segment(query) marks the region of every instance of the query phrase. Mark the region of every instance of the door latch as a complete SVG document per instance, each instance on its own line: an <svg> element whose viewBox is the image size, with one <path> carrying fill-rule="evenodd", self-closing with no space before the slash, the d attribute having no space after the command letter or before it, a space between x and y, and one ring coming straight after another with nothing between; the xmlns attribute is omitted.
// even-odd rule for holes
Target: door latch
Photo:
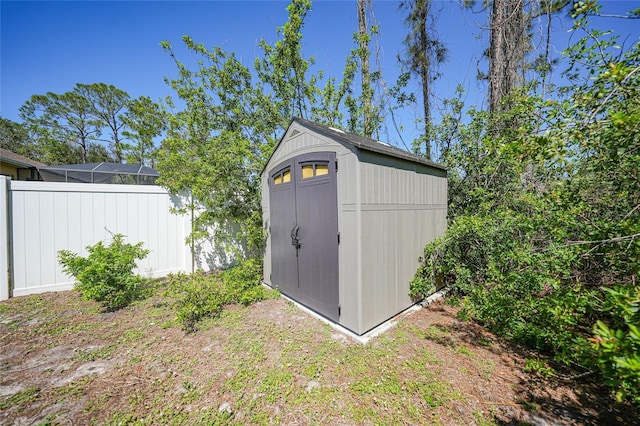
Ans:
<svg viewBox="0 0 640 426"><path fill-rule="evenodd" d="M296 249L296 254L297 256L301 245L300 242L298 235L299 229L299 225L295 225L291 232L291 236L292 244Z"/></svg>

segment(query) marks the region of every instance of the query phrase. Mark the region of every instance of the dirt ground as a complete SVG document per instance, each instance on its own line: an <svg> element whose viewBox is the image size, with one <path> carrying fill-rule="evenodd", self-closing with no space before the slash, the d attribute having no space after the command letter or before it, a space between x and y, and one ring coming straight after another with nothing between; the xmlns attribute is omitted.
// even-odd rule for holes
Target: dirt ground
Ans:
<svg viewBox="0 0 640 426"><path fill-rule="evenodd" d="M615 404L594 375L581 375L582 371L566 371L539 359L537 372L524 367L537 356L505 343L476 324L457 319L457 309L439 301L402 319L395 327L363 346L301 311L283 299L267 300L246 308L238 306L227 307L219 318L204 321L197 332L187 334L174 322L174 315L161 296L152 297L115 312L103 312L97 304L81 299L75 291L69 291L16 298L0 303L0 423L20 425L43 424L419 424L470 425L508 424L561 425L640 424L637 410L627 405Z"/></svg>

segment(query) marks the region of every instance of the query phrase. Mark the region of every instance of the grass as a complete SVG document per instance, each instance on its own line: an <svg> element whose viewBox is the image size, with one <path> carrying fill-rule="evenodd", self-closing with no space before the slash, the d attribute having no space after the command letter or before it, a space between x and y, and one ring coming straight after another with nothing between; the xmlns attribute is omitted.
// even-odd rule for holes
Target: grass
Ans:
<svg viewBox="0 0 640 426"><path fill-rule="evenodd" d="M5 410L11 407L18 407L20 412L24 407L26 405L36 400L40 393L40 387L34 387L26 389L22 390L14 394L8 398L0 401L0 410Z"/></svg>
<svg viewBox="0 0 640 426"><path fill-rule="evenodd" d="M489 339L473 342L444 316L425 323L407 320L366 345L335 339L336 331L301 312L283 300L261 302L248 308L237 305L224 308L218 316L201 320L195 333L184 333L169 305L162 300L160 286L155 293L117 312L106 313L69 292L66 299L60 295L31 296L0 303L0 316L12 319L3 342L13 352L44 359L59 349L60 364L42 363L43 370L3 371L3 381L25 383L25 389L10 396L0 398L1 422L10 423L31 413L47 412L47 416L31 423L54 424L254 424L280 423L329 424L494 424L498 413L476 401L492 398L484 394L503 376L506 366L501 354L493 354ZM89 361L109 367L105 373L76 378L57 388L50 385ZM542 374L549 367L541 360L527 360L526 368L536 374ZM522 399L520 405L532 411L544 410L537 402ZM505 382L494 401L504 401L503 390L513 386ZM26 322L40 318L42 322L29 326ZM512 362L509 367L519 371L521 367ZM454 311L448 319L456 322ZM474 394L476 385L483 394ZM494 373L500 366L500 377Z"/></svg>

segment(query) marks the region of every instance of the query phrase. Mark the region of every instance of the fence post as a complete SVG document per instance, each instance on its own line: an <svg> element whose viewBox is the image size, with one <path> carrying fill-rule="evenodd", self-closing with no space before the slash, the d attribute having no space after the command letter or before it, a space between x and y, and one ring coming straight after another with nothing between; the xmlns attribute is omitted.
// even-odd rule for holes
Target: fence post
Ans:
<svg viewBox="0 0 640 426"><path fill-rule="evenodd" d="M10 178L6 176L0 176L0 300L8 300L10 293L10 255L9 220L9 186Z"/></svg>

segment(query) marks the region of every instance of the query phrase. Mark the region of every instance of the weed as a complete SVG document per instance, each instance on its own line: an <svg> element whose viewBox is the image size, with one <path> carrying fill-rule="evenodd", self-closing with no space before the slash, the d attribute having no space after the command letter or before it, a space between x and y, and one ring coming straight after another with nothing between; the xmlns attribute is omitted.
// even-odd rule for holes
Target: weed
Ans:
<svg viewBox="0 0 640 426"><path fill-rule="evenodd" d="M100 327L100 324L93 324L87 323L72 325L62 324L55 326L55 323L49 323L42 326L38 331L44 333L42 334L55 335L76 334L80 332L94 329Z"/></svg>
<svg viewBox="0 0 640 426"><path fill-rule="evenodd" d="M488 347L492 346L494 342L490 339L482 337L481 337L475 342L481 346Z"/></svg>
<svg viewBox="0 0 640 426"><path fill-rule="evenodd" d="M481 363L476 362L476 365L478 365L482 372L482 375L484 379L489 380L491 376L495 371L495 364L493 360L487 359L489 360L482 360Z"/></svg>
<svg viewBox="0 0 640 426"><path fill-rule="evenodd" d="M59 424L59 422L56 422L57 417L58 419L58 414L49 414L45 416L45 417L42 421L36 424L36 426L51 426Z"/></svg>
<svg viewBox="0 0 640 426"><path fill-rule="evenodd" d="M456 313L457 320L458 319L466 322L471 320L471 314L468 308L465 306Z"/></svg>
<svg viewBox="0 0 640 426"><path fill-rule="evenodd" d="M285 399L296 390L293 376L288 369L274 368L267 370L255 390L260 394L264 394L264 398L266 402L272 403L281 398Z"/></svg>
<svg viewBox="0 0 640 426"><path fill-rule="evenodd" d="M475 423L479 426L494 426L499 424L494 420L493 416L490 418L485 417L485 416L481 411L475 410L477 411L473 411L473 416L475 420Z"/></svg>
<svg viewBox="0 0 640 426"><path fill-rule="evenodd" d="M110 391L109 391L100 395L95 399L90 400L87 405L82 408L85 413L92 414L97 413L103 411L106 405L108 400L110 399L112 395Z"/></svg>
<svg viewBox="0 0 640 426"><path fill-rule="evenodd" d="M527 358L525 361L525 368L524 366L525 371L533 372L537 373L546 378L550 378L555 374L555 370L552 367L548 366L547 362L542 359L536 358Z"/></svg>
<svg viewBox="0 0 640 426"><path fill-rule="evenodd" d="M448 327L440 325L431 325L424 329L414 328L412 329L416 334L422 338L433 341L436 343L446 346L451 344L450 330Z"/></svg>
<svg viewBox="0 0 640 426"><path fill-rule="evenodd" d="M56 403L64 402L70 399L74 400L83 397L86 393L82 385L89 382L87 381L79 383L70 383L66 385L56 389L56 394L58 398L56 399Z"/></svg>
<svg viewBox="0 0 640 426"><path fill-rule="evenodd" d="M185 379L182 384L181 389L183 392L181 399L182 403L188 404L192 403L198 400L202 396L203 392L200 386Z"/></svg>
<svg viewBox="0 0 640 426"><path fill-rule="evenodd" d="M14 406L25 405L30 403L36 400L39 396L40 388L36 387L32 387L21 391L13 395L6 399L0 400L0 410L5 410L9 408Z"/></svg>
<svg viewBox="0 0 640 426"><path fill-rule="evenodd" d="M83 350L78 351L74 359L81 361L94 361L97 359L109 359L112 355L113 347L111 346L101 348L87 351Z"/></svg>
<svg viewBox="0 0 640 426"><path fill-rule="evenodd" d="M541 408L539 404L535 402L521 399L521 400L516 401L517 403L521 405L528 411L532 413L534 413L539 412Z"/></svg>
<svg viewBox="0 0 640 426"><path fill-rule="evenodd" d="M141 355L136 355L129 358L128 363L132 364L136 364L142 362L143 358Z"/></svg>
<svg viewBox="0 0 640 426"><path fill-rule="evenodd" d="M171 328L176 325L176 322L173 320L168 320L161 323L160 326L161 329L167 329Z"/></svg>
<svg viewBox="0 0 640 426"><path fill-rule="evenodd" d="M145 334L143 330L139 329L129 329L131 330L126 330L122 336L119 340L120 343L129 343L138 342L143 338Z"/></svg>
<svg viewBox="0 0 640 426"><path fill-rule="evenodd" d="M471 358L475 357L474 356L473 352L463 345L461 345L456 348L455 353L460 354L466 355Z"/></svg>

